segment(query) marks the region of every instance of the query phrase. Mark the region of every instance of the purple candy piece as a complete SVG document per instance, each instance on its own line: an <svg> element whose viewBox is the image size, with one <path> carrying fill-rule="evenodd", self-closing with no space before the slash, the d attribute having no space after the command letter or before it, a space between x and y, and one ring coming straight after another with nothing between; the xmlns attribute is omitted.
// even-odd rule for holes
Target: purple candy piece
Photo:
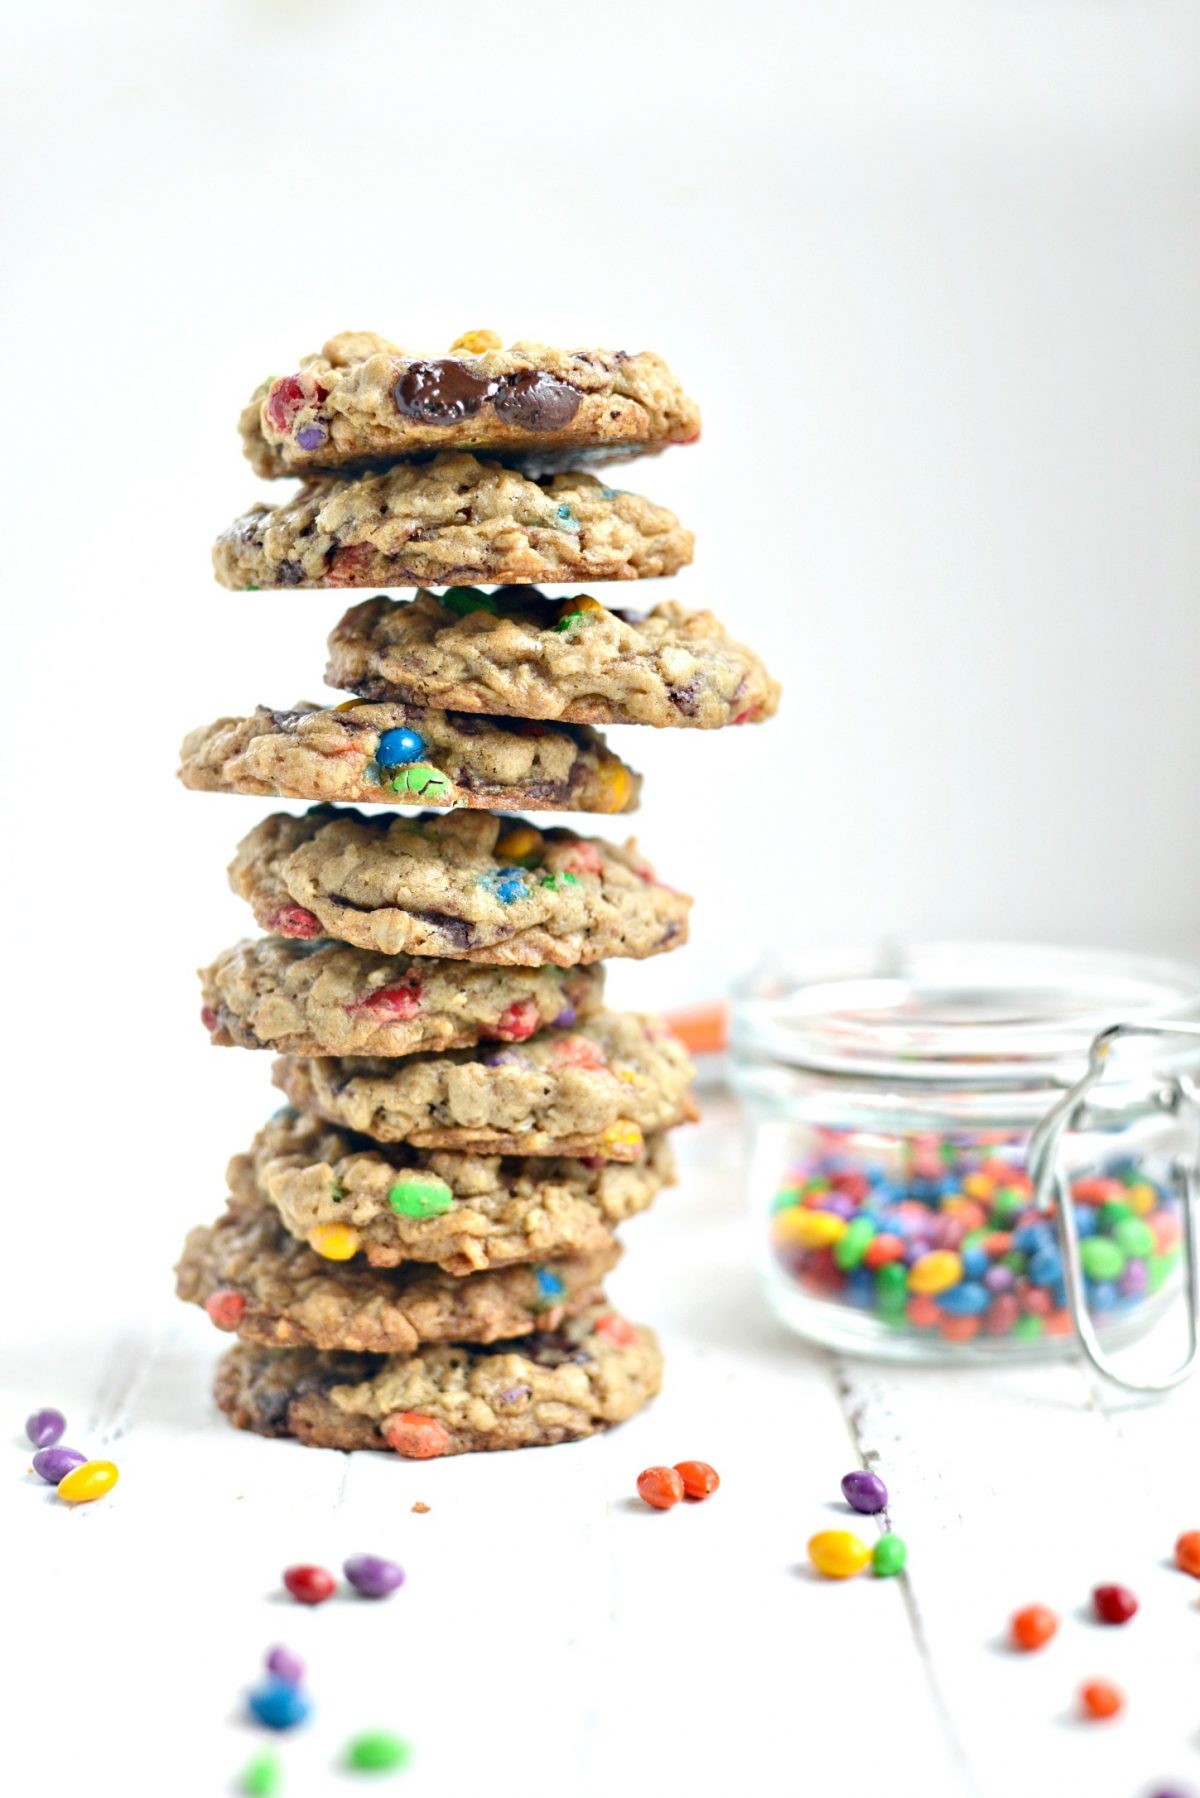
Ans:
<svg viewBox="0 0 1200 1798"><path fill-rule="evenodd" d="M1118 1293L1123 1297L1139 1297L1144 1294L1147 1284L1147 1267L1144 1260L1129 1260L1118 1281Z"/></svg>
<svg viewBox="0 0 1200 1798"><path fill-rule="evenodd" d="M531 1387L525 1384L521 1384L505 1390L497 1395L499 1403L514 1404L530 1396L531 1392Z"/></svg>
<svg viewBox="0 0 1200 1798"><path fill-rule="evenodd" d="M841 1489L844 1497L854 1510L864 1514L875 1514L884 1510L888 1501L887 1487L879 1476L865 1469L849 1472L841 1481Z"/></svg>
<svg viewBox="0 0 1200 1798"><path fill-rule="evenodd" d="M86 1463L87 1456L66 1446L49 1446L38 1451L33 1457L33 1468L40 1478L55 1486L73 1469Z"/></svg>
<svg viewBox="0 0 1200 1798"><path fill-rule="evenodd" d="M836 1215L846 1220L850 1220L856 1215L858 1208L853 1200L843 1193L830 1192L823 1195L815 1201L813 1208Z"/></svg>
<svg viewBox="0 0 1200 1798"><path fill-rule="evenodd" d="M296 1686L302 1684L305 1674L305 1665L298 1655L284 1645L277 1645L270 1650L265 1658L265 1668L273 1677L286 1684Z"/></svg>
<svg viewBox="0 0 1200 1798"><path fill-rule="evenodd" d="M26 1421L26 1433L30 1441L38 1448L48 1447L58 1442L65 1431L66 1421L60 1412L52 1408L44 1408L32 1414Z"/></svg>
<svg viewBox="0 0 1200 1798"><path fill-rule="evenodd" d="M318 422L314 421L308 423L295 433L294 439L298 446L307 451L315 450L327 439L327 433L323 425Z"/></svg>
<svg viewBox="0 0 1200 1798"><path fill-rule="evenodd" d="M576 1007L568 1003L553 1021L553 1028L568 1028L576 1023L577 1015Z"/></svg>
<svg viewBox="0 0 1200 1798"><path fill-rule="evenodd" d="M350 1584L363 1596L376 1599L386 1597L403 1585L405 1578L404 1570L395 1562L369 1554L351 1556L343 1564L343 1572Z"/></svg>
<svg viewBox="0 0 1200 1798"><path fill-rule="evenodd" d="M485 1065L494 1067L505 1065L529 1066L529 1058L520 1051L512 1048L502 1048L488 1052L484 1059Z"/></svg>
<svg viewBox="0 0 1200 1798"><path fill-rule="evenodd" d="M1015 1275L1012 1269L1001 1264L994 1264L987 1269L983 1276L983 1283L990 1292L999 1293L1011 1290L1015 1283Z"/></svg>

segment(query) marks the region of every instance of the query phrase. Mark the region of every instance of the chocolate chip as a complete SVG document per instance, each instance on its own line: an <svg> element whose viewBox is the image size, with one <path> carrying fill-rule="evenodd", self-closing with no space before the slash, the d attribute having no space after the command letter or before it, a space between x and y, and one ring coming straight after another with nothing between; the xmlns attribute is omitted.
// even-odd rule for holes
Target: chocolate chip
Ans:
<svg viewBox="0 0 1200 1798"><path fill-rule="evenodd" d="M445 424L473 416L495 392L496 382L474 376L458 360L445 360L412 362L394 388L395 405L400 412L426 423Z"/></svg>
<svg viewBox="0 0 1200 1798"><path fill-rule="evenodd" d="M529 371L504 378L493 402L496 415L507 423L532 431L551 431L563 428L575 415L581 403L582 395L576 388L542 371Z"/></svg>
<svg viewBox="0 0 1200 1798"><path fill-rule="evenodd" d="M442 932L457 949L465 949L470 946L471 929L466 920L443 913L434 911L414 911L410 915L428 924Z"/></svg>
<svg viewBox="0 0 1200 1798"><path fill-rule="evenodd" d="M700 683L698 678L694 678L684 687L670 688L667 693L671 703L686 716L694 716L696 712Z"/></svg>
<svg viewBox="0 0 1200 1798"><path fill-rule="evenodd" d="M303 579L303 566L298 560L284 560L278 566L276 573L276 585L286 587L299 585Z"/></svg>

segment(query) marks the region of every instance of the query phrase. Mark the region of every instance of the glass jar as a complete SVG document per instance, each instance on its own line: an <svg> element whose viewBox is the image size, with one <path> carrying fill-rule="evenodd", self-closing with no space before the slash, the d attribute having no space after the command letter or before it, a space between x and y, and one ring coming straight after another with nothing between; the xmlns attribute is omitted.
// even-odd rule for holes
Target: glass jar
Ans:
<svg viewBox="0 0 1200 1798"><path fill-rule="evenodd" d="M731 1035L733 1082L744 1101L750 1135L749 1176L756 1254L774 1310L802 1335L840 1349L913 1359L1042 1355L1075 1346L1063 1275L1064 1248L1053 1210L1039 1207L1026 1161L1030 1132L1084 1072L1092 1039L1114 1023L1200 1016L1200 970L1147 959L1032 946L934 944L884 952L873 965L835 956L803 974L761 973L735 999ZM1077 1225L1085 1302L1100 1341L1115 1348L1153 1321L1176 1285L1182 1227L1179 1168L1195 1149L1191 1107L1170 1107L1163 1098L1164 1070L1197 1066L1197 1045L1122 1040L1061 1141L1060 1162Z"/></svg>

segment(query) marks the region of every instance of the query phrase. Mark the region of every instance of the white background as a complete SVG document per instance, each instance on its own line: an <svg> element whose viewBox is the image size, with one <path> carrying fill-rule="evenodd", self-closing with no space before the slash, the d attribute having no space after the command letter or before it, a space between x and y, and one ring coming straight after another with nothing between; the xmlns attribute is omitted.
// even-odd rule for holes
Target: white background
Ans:
<svg viewBox="0 0 1200 1798"><path fill-rule="evenodd" d="M248 927L222 868L261 803L182 794L172 776L182 731L214 715L319 694L324 642L342 595L222 593L208 573L211 537L258 495L233 427L249 389L343 327L376 329L413 349L438 351L463 329L663 351L703 404L703 443L644 463L625 477L697 530L697 564L664 590L713 608L761 651L787 688L778 720L734 735L622 732L620 746L650 778L637 832L665 877L699 895L692 950L620 973L619 998L677 1005L719 993L763 946L919 934L1008 934L1189 951L1199 945L1196 807L1200 546L1195 493L1200 402L1200 13L1166 0L794 5L419 6L370 0L19 6L8 0L5 24L4 553L5 1002L21 1277L6 1286L4 1329L21 1351L10 1411L55 1398L115 1424L91 1390L110 1331L135 1359L144 1317L168 1306L166 1272L183 1225L217 1209L223 1164L270 1108L265 1060L206 1051L191 970ZM180 1483L211 1338L185 1317L186 1405L166 1461ZM797 1502L797 1528L840 1470L824 1461ZM482 1678L483 1633L443 1639ZM178 1729L204 1731L183 1704Z"/></svg>

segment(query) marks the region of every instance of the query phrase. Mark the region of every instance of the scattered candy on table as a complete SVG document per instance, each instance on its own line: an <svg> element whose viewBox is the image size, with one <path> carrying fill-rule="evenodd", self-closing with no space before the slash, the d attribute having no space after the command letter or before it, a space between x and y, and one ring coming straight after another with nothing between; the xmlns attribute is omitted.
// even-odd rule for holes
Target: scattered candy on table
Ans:
<svg viewBox="0 0 1200 1798"><path fill-rule="evenodd" d="M645 1503L653 1508L668 1509L679 1503L685 1495L685 1483L679 1471L673 1467L653 1466L644 1470L637 1478L637 1492Z"/></svg>
<svg viewBox="0 0 1200 1798"><path fill-rule="evenodd" d="M1024 1342L1071 1332L1058 1230L1051 1216L1033 1206L1033 1184L1024 1168L1024 1139L999 1133L886 1137L829 1129L816 1133L815 1152L787 1170L772 1207L771 1242L777 1265L804 1293L872 1314L889 1327L939 1336L950 1344L1001 1338ZM1147 1167L1122 1159L1071 1180L1088 1310L1100 1325L1138 1306L1161 1288L1179 1260L1183 1215L1165 1171L1160 1181Z"/></svg>
<svg viewBox="0 0 1200 1798"><path fill-rule="evenodd" d="M890 1577L900 1574L905 1568L907 1561L907 1546L901 1537L889 1532L878 1539L872 1552L873 1571L877 1577Z"/></svg>
<svg viewBox="0 0 1200 1798"><path fill-rule="evenodd" d="M374 1599L385 1598L404 1584L405 1570L396 1562L369 1554L359 1554L348 1558L343 1564L343 1572L350 1585L363 1596Z"/></svg>
<svg viewBox="0 0 1200 1798"><path fill-rule="evenodd" d="M118 1469L113 1463L105 1460L86 1461L67 1472L56 1487L58 1496L71 1503L89 1503L100 1498L113 1489L119 1478Z"/></svg>
<svg viewBox="0 0 1200 1798"><path fill-rule="evenodd" d="M871 1550L853 1533L842 1530L826 1530L817 1533L808 1541L807 1550L810 1562L825 1578L844 1579L860 1573L872 1560Z"/></svg>
<svg viewBox="0 0 1200 1798"><path fill-rule="evenodd" d="M1113 1683L1103 1680L1093 1680L1085 1683L1080 1689L1080 1700L1085 1715L1093 1719L1108 1719L1114 1717L1124 1708L1124 1694Z"/></svg>
<svg viewBox="0 0 1200 1798"><path fill-rule="evenodd" d="M1095 1587L1092 1594L1094 1610L1100 1619L1111 1624L1122 1624L1130 1620L1138 1611L1138 1599L1128 1588L1118 1584L1108 1584Z"/></svg>
<svg viewBox="0 0 1200 1798"><path fill-rule="evenodd" d="M299 1726L310 1717L312 1709L311 1702L298 1686L281 1679L269 1678L248 1694L247 1705L252 1717L267 1728L283 1731Z"/></svg>
<svg viewBox="0 0 1200 1798"><path fill-rule="evenodd" d="M32 1463L35 1473L47 1483L58 1486L67 1473L86 1464L87 1456L79 1451L59 1444L41 1449L34 1454Z"/></svg>
<svg viewBox="0 0 1200 1798"><path fill-rule="evenodd" d="M29 1441L37 1448L46 1448L58 1443L66 1428L66 1420L58 1410L51 1408L43 1408L32 1414L26 1421L25 1429Z"/></svg>
<svg viewBox="0 0 1200 1798"><path fill-rule="evenodd" d="M691 1460L675 1464L674 1469L682 1481L685 1495L691 1500L706 1500L719 1488L720 1479L715 1469L706 1462Z"/></svg>
<svg viewBox="0 0 1200 1798"><path fill-rule="evenodd" d="M293 1598L306 1605L315 1606L331 1597L335 1589L335 1582L331 1574L324 1568L310 1564L299 1564L287 1568L282 1575L283 1585Z"/></svg>
<svg viewBox="0 0 1200 1798"><path fill-rule="evenodd" d="M863 1514L876 1514L885 1510L888 1502L888 1492L885 1483L879 1476L868 1470L862 1469L850 1472L841 1480L841 1490L848 1504L856 1511Z"/></svg>
<svg viewBox="0 0 1200 1798"><path fill-rule="evenodd" d="M1200 1530L1192 1530L1180 1534L1175 1545L1175 1561L1180 1569L1194 1577L1200 1578Z"/></svg>
<svg viewBox="0 0 1200 1798"><path fill-rule="evenodd" d="M243 1770L238 1783L238 1790L249 1798L272 1798L282 1790L282 1766L277 1756L272 1753L266 1753L254 1757Z"/></svg>
<svg viewBox="0 0 1200 1798"><path fill-rule="evenodd" d="M276 1645L269 1650L264 1662L266 1671L276 1679L285 1683L296 1685L302 1684L305 1676L305 1666L303 1661L290 1649L282 1645Z"/></svg>
<svg viewBox="0 0 1200 1798"><path fill-rule="evenodd" d="M1026 1652L1033 1652L1046 1646L1056 1634L1059 1626L1059 1619L1056 1613L1043 1604L1031 1604L1016 1612L1010 1623L1011 1638L1015 1647Z"/></svg>
<svg viewBox="0 0 1200 1798"><path fill-rule="evenodd" d="M377 1730L360 1733L348 1743L345 1757L347 1766L356 1771L386 1771L399 1770L408 1764L411 1757L411 1749L408 1743L391 1732Z"/></svg>

